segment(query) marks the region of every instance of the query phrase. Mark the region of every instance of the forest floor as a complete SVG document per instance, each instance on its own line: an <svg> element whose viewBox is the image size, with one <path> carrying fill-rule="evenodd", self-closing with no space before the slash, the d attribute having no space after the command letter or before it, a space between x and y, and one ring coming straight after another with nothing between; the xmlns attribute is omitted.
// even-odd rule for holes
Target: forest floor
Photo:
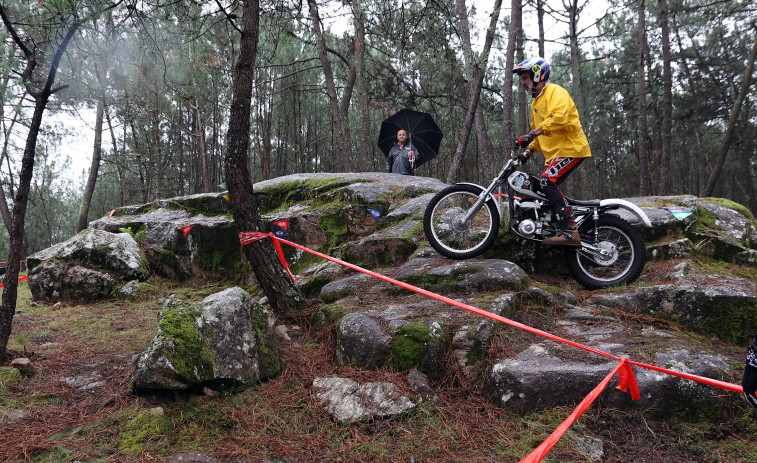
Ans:
<svg viewBox="0 0 757 463"><path fill-rule="evenodd" d="M169 296L195 302L228 286L228 282L195 280L179 283L152 277L147 295L138 301L114 300L82 305L32 303L27 283L20 283L18 307L9 346L11 358L28 357L38 372L19 387L0 391L0 462L184 461L176 455L187 451L230 462L284 461L289 462L517 462L539 445L574 410L568 406L521 415L491 404L474 385L453 372L435 387L439 401L420 404L415 410L395 418L348 425L336 424L320 407L310 389L313 379L334 374L360 381L391 381L413 396L404 372L372 371L335 367L333 330L311 331L308 312L278 322L302 328L290 331L293 341L280 344L286 367L281 376L239 393L151 397L133 395L129 387L132 356L147 348L155 334L159 309ZM587 435L604 441L604 462L757 462L757 413L746 411L743 399L734 394L732 404L717 421L697 422L655 419L646 412L610 409L596 402L562 438L545 461L558 462L591 462L578 447ZM508 341L505 330L497 334L491 349L500 351ZM24 412L20 420L1 419L10 410ZM563 280L560 284L582 297L580 288ZM396 304L401 296L392 293L385 302ZM518 321L528 321L528 314L522 314Z"/></svg>

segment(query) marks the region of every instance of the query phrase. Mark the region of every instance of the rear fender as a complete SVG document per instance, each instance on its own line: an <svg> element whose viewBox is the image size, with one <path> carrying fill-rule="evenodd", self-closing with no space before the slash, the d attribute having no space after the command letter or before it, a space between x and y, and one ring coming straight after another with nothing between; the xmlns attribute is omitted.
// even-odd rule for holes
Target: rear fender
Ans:
<svg viewBox="0 0 757 463"><path fill-rule="evenodd" d="M626 200L620 199L604 199L600 201L600 206L605 208L610 207L617 207L625 209L631 212L637 216L644 225L648 228L652 228L653 226L650 219L642 209L636 205Z"/></svg>

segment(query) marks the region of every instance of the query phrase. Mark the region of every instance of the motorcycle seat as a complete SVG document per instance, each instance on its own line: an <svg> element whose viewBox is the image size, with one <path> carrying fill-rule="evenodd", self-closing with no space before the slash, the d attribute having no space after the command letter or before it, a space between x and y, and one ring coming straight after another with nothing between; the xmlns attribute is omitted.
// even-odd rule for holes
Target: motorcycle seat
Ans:
<svg viewBox="0 0 757 463"><path fill-rule="evenodd" d="M596 207L600 206L600 200L597 199L593 200L578 200L566 197L568 204L573 205L583 206Z"/></svg>

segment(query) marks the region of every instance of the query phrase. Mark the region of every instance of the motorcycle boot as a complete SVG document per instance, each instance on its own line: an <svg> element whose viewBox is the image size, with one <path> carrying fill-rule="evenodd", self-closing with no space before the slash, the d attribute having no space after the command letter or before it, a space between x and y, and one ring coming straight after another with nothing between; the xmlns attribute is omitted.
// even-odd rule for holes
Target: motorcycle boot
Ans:
<svg viewBox="0 0 757 463"><path fill-rule="evenodd" d="M568 206L564 210L564 221L560 221L562 225L555 236L547 238L542 241L543 245L556 246L560 246L579 247L581 244L581 240L575 220L572 208Z"/></svg>

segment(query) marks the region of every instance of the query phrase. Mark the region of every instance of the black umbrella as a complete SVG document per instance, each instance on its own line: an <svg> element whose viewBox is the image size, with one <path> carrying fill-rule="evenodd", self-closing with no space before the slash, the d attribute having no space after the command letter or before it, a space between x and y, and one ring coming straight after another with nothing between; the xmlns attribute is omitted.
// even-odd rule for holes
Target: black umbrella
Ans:
<svg viewBox="0 0 757 463"><path fill-rule="evenodd" d="M430 114L411 110L406 108L399 111L382 122L377 145L387 157L392 148L397 142L397 132L401 129L407 130L409 141L416 149L419 155L415 166L416 168L437 156L443 134L433 119Z"/></svg>

